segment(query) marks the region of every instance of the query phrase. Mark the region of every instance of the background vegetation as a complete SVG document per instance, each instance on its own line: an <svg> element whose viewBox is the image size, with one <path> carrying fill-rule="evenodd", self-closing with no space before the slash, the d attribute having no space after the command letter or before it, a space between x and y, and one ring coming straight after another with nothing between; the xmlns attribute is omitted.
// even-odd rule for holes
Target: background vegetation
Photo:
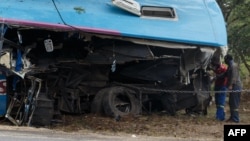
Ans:
<svg viewBox="0 0 250 141"><path fill-rule="evenodd" d="M248 79L250 72L250 20L250 0L217 0L218 3L221 8L224 15L228 34L228 41L229 53L231 53L239 64L243 64L241 66L241 71L243 78Z"/></svg>

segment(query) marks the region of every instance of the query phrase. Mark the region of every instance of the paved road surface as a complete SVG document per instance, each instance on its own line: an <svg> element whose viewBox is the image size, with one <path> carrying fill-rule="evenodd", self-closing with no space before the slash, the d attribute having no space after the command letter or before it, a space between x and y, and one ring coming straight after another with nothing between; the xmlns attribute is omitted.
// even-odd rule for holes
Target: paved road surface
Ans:
<svg viewBox="0 0 250 141"><path fill-rule="evenodd" d="M56 131L44 128L23 127L10 126L0 125L0 141L52 141L220 141L220 139L216 140L212 139L194 139L188 138L182 139L184 138L168 137L150 137L146 136L128 135L113 135L115 136L109 135L105 135L93 133L89 133L79 132L69 133L60 131Z"/></svg>

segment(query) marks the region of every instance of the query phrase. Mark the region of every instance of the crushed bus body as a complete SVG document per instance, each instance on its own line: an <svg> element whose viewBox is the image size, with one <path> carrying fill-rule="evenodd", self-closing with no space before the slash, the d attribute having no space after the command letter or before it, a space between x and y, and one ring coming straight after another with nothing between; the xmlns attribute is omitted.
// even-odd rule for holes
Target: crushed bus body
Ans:
<svg viewBox="0 0 250 141"><path fill-rule="evenodd" d="M8 103L3 115L16 125L48 125L56 114L61 113L68 114L83 114L92 113L105 115L113 117L142 114L156 110L163 111L171 115L175 115L177 111L185 109L187 113L194 113L205 114L210 98L210 82L207 71L211 59L224 53L227 49L227 36L224 19L220 9L215 0L191 0L187 1L167 0L89 0L80 1L56 0L30 1L4 0L0 6L0 67L1 73L6 79L6 95L10 98L1 101Z"/></svg>

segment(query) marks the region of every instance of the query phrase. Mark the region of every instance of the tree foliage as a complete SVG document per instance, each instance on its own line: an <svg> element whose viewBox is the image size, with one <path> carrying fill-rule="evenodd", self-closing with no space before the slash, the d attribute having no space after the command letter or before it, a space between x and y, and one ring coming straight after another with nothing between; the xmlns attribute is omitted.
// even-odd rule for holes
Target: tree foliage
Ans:
<svg viewBox="0 0 250 141"><path fill-rule="evenodd" d="M217 0L218 3L222 10L227 26L228 37L228 41L229 53L233 54L235 59L239 61L244 64L248 71L249 73L250 71L250 65L247 63L250 62L250 11L250 0Z"/></svg>

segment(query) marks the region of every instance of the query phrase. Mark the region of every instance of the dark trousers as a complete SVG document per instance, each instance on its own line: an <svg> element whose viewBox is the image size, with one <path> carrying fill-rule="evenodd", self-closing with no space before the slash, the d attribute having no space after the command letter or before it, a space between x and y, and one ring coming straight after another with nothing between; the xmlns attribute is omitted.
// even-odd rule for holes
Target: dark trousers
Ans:
<svg viewBox="0 0 250 141"><path fill-rule="evenodd" d="M237 91L235 92L230 92L229 95L229 99L230 115L230 119L236 122L239 122L240 121L239 114L239 107L240 101L241 91L240 93L241 87L239 86L234 85L233 87L233 91Z"/></svg>
<svg viewBox="0 0 250 141"><path fill-rule="evenodd" d="M224 86L215 86L214 90L218 92L215 93L215 97L216 111L216 119L221 121L225 120L225 113L224 109L226 98L226 92L227 88Z"/></svg>

